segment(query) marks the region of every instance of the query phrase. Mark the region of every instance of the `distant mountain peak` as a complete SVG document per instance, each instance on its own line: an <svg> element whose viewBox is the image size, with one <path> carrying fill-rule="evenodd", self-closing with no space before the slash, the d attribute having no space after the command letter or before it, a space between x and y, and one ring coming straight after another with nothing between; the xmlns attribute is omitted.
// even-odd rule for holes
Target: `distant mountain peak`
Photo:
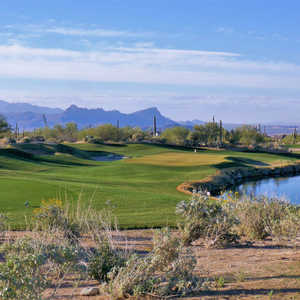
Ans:
<svg viewBox="0 0 300 300"><path fill-rule="evenodd" d="M126 126L139 127L143 129L150 129L153 125L153 117L156 116L157 120L157 126L162 130L166 128L179 125L178 123L162 115L157 107L152 107L127 114L116 110L105 110L102 108L87 108L78 106L74 104L70 105L66 110L57 109L57 110L45 107L36 106L29 104L13 104L0 100L0 113L2 113L6 116L9 123L12 124L18 123L20 127L29 130L44 126L42 114L46 114L48 123L51 127L58 123L63 125L69 122L76 122L79 128L84 128L90 126L97 126L103 124L111 124L115 125L118 123L122 127ZM6 108L8 104L9 109Z"/></svg>
<svg viewBox="0 0 300 300"><path fill-rule="evenodd" d="M156 107L152 107L144 109L143 109L135 112L130 114L145 114L155 116L153 115L158 116L162 116L158 108Z"/></svg>
<svg viewBox="0 0 300 300"><path fill-rule="evenodd" d="M91 111L95 112L100 111L104 111L103 108L90 108L80 107L74 104L70 105L65 111L66 112L75 112L84 111L88 111L92 112Z"/></svg>
<svg viewBox="0 0 300 300"><path fill-rule="evenodd" d="M66 109L78 109L79 107L77 105L73 104L71 105Z"/></svg>
<svg viewBox="0 0 300 300"><path fill-rule="evenodd" d="M81 110L81 108L74 104L70 105L65 111L65 112L69 112Z"/></svg>
<svg viewBox="0 0 300 300"><path fill-rule="evenodd" d="M153 112L160 113L159 109L156 107L151 107L143 110L145 111L149 111Z"/></svg>
<svg viewBox="0 0 300 300"><path fill-rule="evenodd" d="M53 114L62 113L63 111L62 109L58 108L54 108L42 106L35 105L27 103L19 102L15 102L13 103L2 100L0 100L0 113L4 114L11 113L21 113L28 112L46 114Z"/></svg>

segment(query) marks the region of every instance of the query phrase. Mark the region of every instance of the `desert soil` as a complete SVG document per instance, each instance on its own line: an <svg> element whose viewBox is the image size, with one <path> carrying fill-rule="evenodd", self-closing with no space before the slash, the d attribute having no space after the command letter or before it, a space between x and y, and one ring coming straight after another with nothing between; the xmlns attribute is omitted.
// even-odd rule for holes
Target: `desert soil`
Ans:
<svg viewBox="0 0 300 300"><path fill-rule="evenodd" d="M263 242L256 242L250 246L244 246L222 249L207 249L201 246L200 243L193 245L193 250L197 258L197 265L196 272L202 276L209 276L215 284L215 288L185 298L186 300L199 299L207 300L220 299L300 299L300 240L298 245L267 240ZM152 247L152 230L129 230L119 233L115 233L114 238L120 247L129 247L142 254L147 253ZM96 281L88 280L81 281L78 287L74 287L71 273L54 299L88 299L92 300L109 299L105 296L96 296L84 297L79 295L83 287L99 286ZM29 233L24 232L12 232L9 237L19 237ZM82 241L83 246L93 246L88 237L84 237ZM46 294L51 292L49 289Z"/></svg>

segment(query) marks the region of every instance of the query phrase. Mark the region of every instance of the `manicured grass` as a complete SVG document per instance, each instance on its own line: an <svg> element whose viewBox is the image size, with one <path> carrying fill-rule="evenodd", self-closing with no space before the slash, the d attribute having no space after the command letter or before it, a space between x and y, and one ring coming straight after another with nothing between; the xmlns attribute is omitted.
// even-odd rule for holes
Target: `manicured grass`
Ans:
<svg viewBox="0 0 300 300"><path fill-rule="evenodd" d="M198 166L212 164L220 163L226 161L226 157L223 155L219 155L204 153L201 155L197 155L194 153L163 153L159 155L155 154L156 155L149 155L142 157L133 159L127 162L138 164L156 165L161 166Z"/></svg>
<svg viewBox="0 0 300 300"><path fill-rule="evenodd" d="M72 200L78 199L78 195L82 194L82 203L87 203L91 200L96 210L107 206L108 201L122 228L133 228L154 227L168 225L176 225L175 207L178 202L189 197L177 191L176 187L183 182L201 179L216 172L216 170L230 167L264 165L293 161L300 159L300 155L277 155L271 154L205 150L195 153L190 149L175 147L146 144L110 145L71 144L64 147L58 146L34 145L18 146L18 151L7 149L0 150L0 210L9 214L12 225L16 228L24 226L24 215L31 215L34 208L39 206L41 200L53 197L67 197ZM113 153L126 156L131 158L112 162L98 162L88 159L92 156L108 155ZM30 151L36 155L28 154L19 150ZM30 208L24 207L27 200L30 204ZM55 153L59 150L60 154Z"/></svg>

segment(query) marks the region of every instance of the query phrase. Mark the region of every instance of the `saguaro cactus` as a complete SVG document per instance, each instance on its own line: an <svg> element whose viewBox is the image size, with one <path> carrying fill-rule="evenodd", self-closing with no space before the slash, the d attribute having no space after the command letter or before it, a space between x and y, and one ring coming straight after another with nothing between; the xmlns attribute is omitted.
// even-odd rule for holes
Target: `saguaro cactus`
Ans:
<svg viewBox="0 0 300 300"><path fill-rule="evenodd" d="M153 118L153 136L156 136L157 132L157 128L156 117L155 115Z"/></svg>
<svg viewBox="0 0 300 300"><path fill-rule="evenodd" d="M295 126L293 134L293 144L295 144L297 139L297 130Z"/></svg>
<svg viewBox="0 0 300 300"><path fill-rule="evenodd" d="M223 131L222 120L220 120L220 124L219 128L220 126L219 130L220 130L219 134L219 138L220 146L224 145L223 144Z"/></svg>

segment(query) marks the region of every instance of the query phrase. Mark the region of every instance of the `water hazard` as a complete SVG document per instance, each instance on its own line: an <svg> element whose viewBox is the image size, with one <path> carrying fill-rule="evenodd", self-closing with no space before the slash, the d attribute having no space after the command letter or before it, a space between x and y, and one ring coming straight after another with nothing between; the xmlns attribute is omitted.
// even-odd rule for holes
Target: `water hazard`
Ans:
<svg viewBox="0 0 300 300"><path fill-rule="evenodd" d="M262 179L255 181L251 181L237 186L231 189L232 192L237 192L241 195L256 196L262 196L260 195L271 197L283 197L289 201L294 204L300 205L300 175L296 176L290 177L281 177ZM224 197L226 195L226 191L225 193L220 197Z"/></svg>

